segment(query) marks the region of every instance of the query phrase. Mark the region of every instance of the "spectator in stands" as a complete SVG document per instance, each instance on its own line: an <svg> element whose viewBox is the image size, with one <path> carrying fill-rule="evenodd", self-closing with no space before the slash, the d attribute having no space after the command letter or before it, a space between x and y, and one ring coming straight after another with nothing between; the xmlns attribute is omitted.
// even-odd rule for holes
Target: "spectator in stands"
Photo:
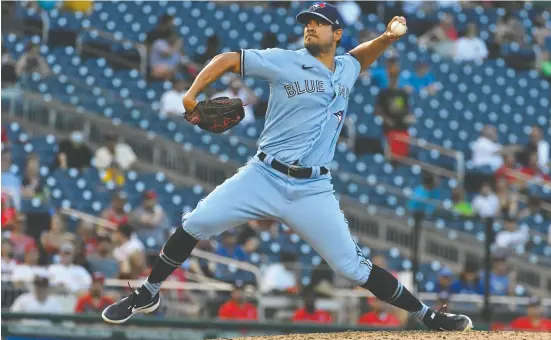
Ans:
<svg viewBox="0 0 551 340"><path fill-rule="evenodd" d="M156 79L163 80L171 80L179 71L184 55L182 51L183 46L182 41L176 34L173 34L164 39L159 39L154 42L150 50L149 60L151 69L151 76Z"/></svg>
<svg viewBox="0 0 551 340"><path fill-rule="evenodd" d="M409 94L418 93L422 91L426 91L433 96L438 90L441 85L437 83L433 74L430 70L427 62L423 60L420 60L415 63L415 72L401 72L399 78L398 87L405 90Z"/></svg>
<svg viewBox="0 0 551 340"><path fill-rule="evenodd" d="M539 197L535 196L529 196L528 199L527 206L520 210L518 216L519 220L524 218L533 216L537 214L542 214L543 212L541 208L541 200Z"/></svg>
<svg viewBox="0 0 551 340"><path fill-rule="evenodd" d="M533 20L532 35L534 42L541 48L545 48L545 40L551 36L551 29L546 24L546 20L543 13L539 13Z"/></svg>
<svg viewBox="0 0 551 340"><path fill-rule="evenodd" d="M450 287L450 294L483 294L483 287L482 283L480 279L478 263L474 262L466 262L463 270L460 274L458 279L453 282Z"/></svg>
<svg viewBox="0 0 551 340"><path fill-rule="evenodd" d="M15 259L19 261L23 260L25 255L26 250L28 247L35 246L36 248L36 243L34 239L26 234L27 229L26 224L26 216L22 214L18 214L14 220L11 230L8 237L14 246L13 250Z"/></svg>
<svg viewBox="0 0 551 340"><path fill-rule="evenodd" d="M76 230L78 237L77 241L81 243L83 250L82 255L86 257L91 254L96 252L97 244L96 225L91 222L87 221L81 220Z"/></svg>
<svg viewBox="0 0 551 340"><path fill-rule="evenodd" d="M278 39L276 34L270 31L265 31L261 41L260 43L261 45L261 49L276 48L278 47L279 43Z"/></svg>
<svg viewBox="0 0 551 340"><path fill-rule="evenodd" d="M12 163L12 157L11 148L3 146L1 156L1 166L2 172L1 179L2 189L2 194L8 195L13 201L16 210L19 210L21 206L21 181L19 177L13 174L10 170Z"/></svg>
<svg viewBox="0 0 551 340"><path fill-rule="evenodd" d="M543 171L548 170L551 164L550 161L551 151L549 142L543 139L541 128L537 126L534 126L531 128L530 139L527 145L525 145L520 154L521 156L519 160L525 166L530 166L530 155L535 152L537 156L537 166Z"/></svg>
<svg viewBox="0 0 551 340"><path fill-rule="evenodd" d="M281 255L281 262L276 262L269 265L264 272L260 285L260 291L263 293L277 293L296 294L298 288L296 271L298 262L297 256L291 253L283 252Z"/></svg>
<svg viewBox="0 0 551 340"><path fill-rule="evenodd" d="M236 232L228 231L223 233L221 242L218 246L216 253L221 256L232 258L239 261L246 261L247 259L246 255L242 247L237 244L237 237L235 233Z"/></svg>
<svg viewBox="0 0 551 340"><path fill-rule="evenodd" d="M88 290L91 284L92 280L90 275L82 265L76 265L74 262L76 253L75 250L75 246L71 243L65 243L60 247L59 263L50 265L48 269L48 272L52 285L56 286L68 293L78 294Z"/></svg>
<svg viewBox="0 0 551 340"><path fill-rule="evenodd" d="M201 65L205 65L213 58L219 53L220 46L220 42L219 38L215 33L207 38L207 44L205 52L203 53L198 54L194 59L197 63Z"/></svg>
<svg viewBox="0 0 551 340"><path fill-rule="evenodd" d="M478 29L475 23L468 23L467 28L466 35L458 39L455 44L454 58L459 61L481 61L487 58L489 53L485 43L478 35Z"/></svg>
<svg viewBox="0 0 551 340"><path fill-rule="evenodd" d="M2 230L11 230L14 222L17 215L17 211L14 206L12 197L5 193L1 193L1 203L0 207L1 211L1 226Z"/></svg>
<svg viewBox="0 0 551 340"><path fill-rule="evenodd" d="M309 285L304 289L310 289L318 294L323 297L332 297L334 293L335 282L335 274L325 259L322 258L322 262L313 268Z"/></svg>
<svg viewBox="0 0 551 340"><path fill-rule="evenodd" d="M499 251L503 251L508 253L512 253L517 246L525 246L529 239L529 233L527 228L523 228L519 229L516 219L509 215L507 215L504 220L504 229L498 232L495 239L495 246Z"/></svg>
<svg viewBox="0 0 551 340"><path fill-rule="evenodd" d="M478 215L482 218L492 218L498 216L500 213L500 202L498 197L493 191L489 183L483 183L479 194L477 194L473 200L473 208Z"/></svg>
<svg viewBox="0 0 551 340"><path fill-rule="evenodd" d="M450 268L446 267L443 267L440 271L436 282L434 291L437 293L444 292L450 292L451 288L451 285L453 282L454 275Z"/></svg>
<svg viewBox="0 0 551 340"><path fill-rule="evenodd" d="M23 174L22 188L21 192L24 199L30 199L37 198L43 200L47 200L45 189L42 182L40 174L40 160L38 154L28 154L26 161L24 176Z"/></svg>
<svg viewBox="0 0 551 340"><path fill-rule="evenodd" d="M511 322L510 327L514 330L526 331L535 332L551 332L551 319L545 318L542 309L541 302L538 297L534 297L530 299L527 307L526 316L519 317Z"/></svg>
<svg viewBox="0 0 551 340"><path fill-rule="evenodd" d="M129 223L129 216L125 210L126 199L127 197L125 193L120 191L112 195L111 201L111 205L102 211L101 218L106 220L119 226L125 224Z"/></svg>
<svg viewBox="0 0 551 340"><path fill-rule="evenodd" d="M91 272L100 272L107 278L116 278L119 276L120 268L119 262L115 258L113 255L113 246L112 241L109 237L105 236L100 236L98 239L98 244L95 253L91 254L87 258L90 268Z"/></svg>
<svg viewBox="0 0 551 340"><path fill-rule="evenodd" d="M454 49L454 43L458 37L458 33L454 25L453 16L450 14L446 13L441 16L440 23L421 36L419 39L419 45L422 47L428 48L443 56L452 57Z"/></svg>
<svg viewBox="0 0 551 340"><path fill-rule="evenodd" d="M503 159L502 152L503 148L501 144L498 143L498 138L496 129L494 126L486 125L483 130L481 135L472 145L472 160L473 166L478 167L489 166L492 171L495 171L503 165Z"/></svg>
<svg viewBox="0 0 551 340"><path fill-rule="evenodd" d="M18 264L13 255L13 246L11 242L7 239L2 239L1 252L1 267L0 267L2 275L10 276L15 268Z"/></svg>
<svg viewBox="0 0 551 340"><path fill-rule="evenodd" d="M526 29L518 19L513 15L509 13L505 13L498 21L494 30L494 40L496 44L500 45L504 44L513 43L521 44L523 40L526 33Z"/></svg>
<svg viewBox="0 0 551 340"><path fill-rule="evenodd" d="M114 233L114 243L117 245L112 254L119 263L120 269L120 273L119 278L124 279L138 279L146 268L145 246L134 234L133 228L127 224L119 227Z"/></svg>
<svg viewBox="0 0 551 340"><path fill-rule="evenodd" d="M225 303L219 308L218 315L219 319L234 320L257 320L258 318L257 308L251 303L246 301L245 293L243 287L237 284L231 294L231 299Z"/></svg>
<svg viewBox="0 0 551 340"><path fill-rule="evenodd" d="M16 266L13 271L12 276L12 280L15 287L20 288L32 288L32 283L36 276L46 276L48 273L46 267L39 264L39 253L38 248L34 245L30 245L26 247L25 252L24 262Z"/></svg>
<svg viewBox="0 0 551 340"><path fill-rule="evenodd" d="M61 245L67 243L72 243L76 241L75 233L67 232L64 224L62 220L57 213L52 220L52 223L50 227L50 230L42 232L40 237L40 241L44 250L49 256L53 256L54 254L58 253Z"/></svg>
<svg viewBox="0 0 551 340"><path fill-rule="evenodd" d="M98 314L102 312L105 308L115 302L111 297L104 294L104 285L105 277L102 273L98 272L94 272L92 276L92 284L90 288L88 293L79 297L76 304L75 309L75 313L82 314Z"/></svg>
<svg viewBox="0 0 551 340"><path fill-rule="evenodd" d="M173 116L180 117L185 112L185 108L183 106L183 98L187 91L187 86L186 82L182 79L178 79L172 82L172 88L164 93L161 97L160 102L160 112L165 115L169 116Z"/></svg>
<svg viewBox="0 0 551 340"><path fill-rule="evenodd" d="M408 127L415 122L415 116L410 113L409 102L409 96L405 90L397 88L398 84L399 67L396 65L388 67L389 86L381 91L378 95L376 100L375 113L383 118L383 130L385 134L386 140L389 147L391 156L406 157L409 155L409 146L406 140L409 138ZM400 140L400 138L405 139L406 141Z"/></svg>
<svg viewBox="0 0 551 340"><path fill-rule="evenodd" d="M293 315L292 320L295 323L309 323L330 324L332 321L332 317L330 313L324 310L318 309L316 307L316 296L314 292L307 290L303 292L303 307L298 308Z"/></svg>
<svg viewBox="0 0 551 340"><path fill-rule="evenodd" d="M531 152L528 157L528 164L522 168L521 168L520 172L527 177L528 180L536 180L540 181L543 180L547 181L551 181L551 177L543 172L539 166L538 161L538 154L535 152Z"/></svg>
<svg viewBox="0 0 551 340"><path fill-rule="evenodd" d="M495 295L504 296L509 295L513 295L514 293L515 284L516 276L515 272L509 270L507 263L507 257L506 253L495 253L493 258L492 271L490 275L490 294ZM480 278L480 283L483 288L485 274L483 271Z"/></svg>
<svg viewBox="0 0 551 340"><path fill-rule="evenodd" d="M385 304L375 297L368 297L367 301L370 308L370 311L364 314L359 318L358 323L360 325L364 325L372 327L378 327L391 328L400 327L401 323L399 319L395 316L393 314L390 309L391 305Z"/></svg>
<svg viewBox="0 0 551 340"><path fill-rule="evenodd" d="M8 49L2 42L1 51L2 55L1 78L1 85L2 89L10 87L14 85L17 81L17 76L15 62L11 56Z"/></svg>
<svg viewBox="0 0 551 340"><path fill-rule="evenodd" d="M34 289L30 292L20 295L14 302L10 309L11 312L16 313L36 313L38 312L46 314L56 314L62 312L60 301L54 296L50 295L49 279L45 276L36 276L33 280ZM38 323L37 319L34 323Z"/></svg>
<svg viewBox="0 0 551 340"><path fill-rule="evenodd" d="M450 293L446 291L443 291L438 294L438 301L437 299L436 304L434 307L435 310L439 310L446 306L447 310L451 310L452 309L450 305Z"/></svg>
<svg viewBox="0 0 551 340"><path fill-rule="evenodd" d="M440 199L440 191L438 188L438 179L433 175L429 173L424 173L423 175L422 184L418 185L414 190L410 200L409 199L408 206L409 210L414 213L421 213L425 215L429 215L433 214L436 208L435 204L431 203L430 200L435 200L435 201Z"/></svg>
<svg viewBox="0 0 551 340"><path fill-rule="evenodd" d="M502 178L505 178L509 184L516 182L517 178L516 174L517 172L516 159L514 153L505 153L503 159L504 157L504 164L495 172L497 182Z"/></svg>
<svg viewBox="0 0 551 340"><path fill-rule="evenodd" d="M496 181L496 196L498 197L500 204L500 216L513 216L517 214L518 210L518 195L516 186L510 187L506 179L503 177Z"/></svg>
<svg viewBox="0 0 551 340"><path fill-rule="evenodd" d="M164 14L159 17L157 21L157 25L154 29L147 33L145 42L147 45L151 45L156 41L170 38L172 36L177 34L176 28L173 23L174 15Z"/></svg>
<svg viewBox="0 0 551 340"><path fill-rule="evenodd" d="M144 191L142 205L136 208L130 215L130 221L140 239L145 239L152 238L160 248L165 242L170 226L169 221L163 208L157 202L157 194L152 190Z"/></svg>
<svg viewBox="0 0 551 340"><path fill-rule="evenodd" d="M59 144L59 150L53 167L54 169L58 168L65 169L75 168L81 170L90 167L92 156L92 151L86 143L82 131L77 130L73 131L68 139L63 139Z"/></svg>
<svg viewBox="0 0 551 340"><path fill-rule="evenodd" d="M105 174L102 179L106 182L110 181L114 181L117 185L122 186L125 180L124 173L130 169L137 158L131 147L124 143L118 143L116 134L110 133L105 136L104 145L97 150L94 157L94 164L97 169L101 171L105 171Z"/></svg>
<svg viewBox="0 0 551 340"><path fill-rule="evenodd" d="M33 73L37 73L44 77L48 76L51 72L48 64L44 58L39 53L39 45L32 43L28 43L26 47L25 52L19 59L16 64L16 71L19 76L27 76Z"/></svg>
<svg viewBox="0 0 551 340"><path fill-rule="evenodd" d="M459 215L467 217L469 216L473 216L475 213L471 203L465 200L465 193L463 188L457 187L452 192L453 211Z"/></svg>
<svg viewBox="0 0 551 340"><path fill-rule="evenodd" d="M257 103L258 99L252 90L245 85L238 77L231 76L229 86L226 90L214 94L211 98L223 97L236 98L240 98L246 106L244 107L245 115L241 123L245 123L246 124L254 122L255 118L254 105Z"/></svg>
<svg viewBox="0 0 551 340"><path fill-rule="evenodd" d="M391 74L398 77L400 73L400 65L398 56L398 52L394 50L388 50L384 55L386 56L384 68L376 68L371 71L371 83L381 89L385 89L389 87L390 78ZM367 31L366 35L366 39L370 41L372 37L368 35L372 33ZM365 75L369 75L369 71L364 71L363 74Z"/></svg>

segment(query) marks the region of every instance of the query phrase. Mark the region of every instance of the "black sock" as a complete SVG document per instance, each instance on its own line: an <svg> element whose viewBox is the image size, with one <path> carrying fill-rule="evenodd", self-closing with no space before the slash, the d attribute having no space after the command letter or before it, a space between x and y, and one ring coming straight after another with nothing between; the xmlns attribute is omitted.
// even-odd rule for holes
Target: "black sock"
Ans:
<svg viewBox="0 0 551 340"><path fill-rule="evenodd" d="M380 300L407 311L413 313L417 319L422 320L428 308L404 287L392 274L374 264L367 282L362 287L369 290Z"/></svg>
<svg viewBox="0 0 551 340"><path fill-rule="evenodd" d="M157 258L156 263L147 279L143 285L151 294L153 296L157 294L161 287L163 281L188 258L198 241L181 228L178 228L170 237Z"/></svg>

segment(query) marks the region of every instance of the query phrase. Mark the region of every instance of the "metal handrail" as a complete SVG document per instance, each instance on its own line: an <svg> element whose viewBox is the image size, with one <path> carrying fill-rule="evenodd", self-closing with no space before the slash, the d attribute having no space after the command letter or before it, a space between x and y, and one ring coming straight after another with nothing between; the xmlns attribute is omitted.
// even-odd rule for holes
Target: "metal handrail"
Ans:
<svg viewBox="0 0 551 340"><path fill-rule="evenodd" d="M125 44L131 44L138 52L140 56L140 72L145 75L147 72L147 48L144 44L131 40L122 37L118 37L111 33L99 29L97 28L90 27L86 28L82 28L77 37L77 42L76 47L80 54L83 49L83 45L81 33L93 33L105 39L110 40L113 42Z"/></svg>

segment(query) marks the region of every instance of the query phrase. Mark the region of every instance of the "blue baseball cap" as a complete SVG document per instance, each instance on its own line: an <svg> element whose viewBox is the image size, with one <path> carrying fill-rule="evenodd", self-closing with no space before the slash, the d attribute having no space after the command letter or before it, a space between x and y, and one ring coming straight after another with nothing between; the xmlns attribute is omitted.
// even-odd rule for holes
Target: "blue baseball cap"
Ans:
<svg viewBox="0 0 551 340"><path fill-rule="evenodd" d="M306 25L311 18L320 19L320 18L329 23L336 29L343 29L343 20L341 16L336 7L330 4L324 2L320 2L313 5L306 11L299 13L296 18L299 23Z"/></svg>
<svg viewBox="0 0 551 340"><path fill-rule="evenodd" d="M453 276L453 273L450 268L446 267L445 267L443 268L442 268L439 274L440 276L449 277Z"/></svg>

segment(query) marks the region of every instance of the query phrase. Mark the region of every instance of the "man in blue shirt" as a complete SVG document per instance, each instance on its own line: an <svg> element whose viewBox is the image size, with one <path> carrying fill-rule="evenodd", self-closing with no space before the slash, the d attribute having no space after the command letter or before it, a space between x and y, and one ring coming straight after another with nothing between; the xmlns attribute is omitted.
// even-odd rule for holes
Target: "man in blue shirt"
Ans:
<svg viewBox="0 0 551 340"><path fill-rule="evenodd" d="M216 56L200 73L184 97L184 108L190 112L196 108L198 95L208 86L228 71L265 80L270 86L270 96L264 129L260 137L258 154L234 175L219 186L190 213L182 217L183 228L178 228L166 244L146 282L131 295L106 309L102 315L105 321L112 323L122 323L138 312L147 313L155 310L160 303L159 290L163 282L173 270L185 261L199 240L204 240L252 220L272 219L280 221L295 231L319 253L335 271L355 284L367 289L380 299L410 312L429 328L435 330L463 331L473 327L469 317L444 313L430 309L416 298L389 272L366 259L352 238L345 218L334 195L329 168L346 113L351 90L361 70L370 66L398 37L389 29L394 22L405 24L404 17L395 17L381 36L371 41L360 44L345 55L336 56L336 49L343 35L343 20L334 6L323 2L315 4L297 16L297 21L304 25L304 48L296 51L277 49L255 50L249 49L236 53L226 53Z"/></svg>

